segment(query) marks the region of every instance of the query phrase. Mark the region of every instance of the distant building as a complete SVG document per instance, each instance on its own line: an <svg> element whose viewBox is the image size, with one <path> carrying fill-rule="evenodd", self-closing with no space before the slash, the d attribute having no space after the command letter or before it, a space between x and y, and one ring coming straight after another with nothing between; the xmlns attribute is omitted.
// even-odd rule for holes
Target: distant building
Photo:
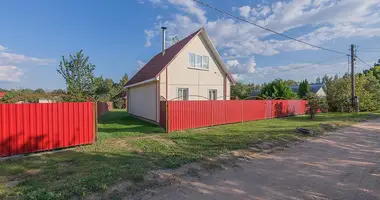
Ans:
<svg viewBox="0 0 380 200"><path fill-rule="evenodd" d="M326 97L326 93L323 86L325 85L323 84L310 84L310 92L317 94L317 96L322 97ZM253 90L250 96L253 97L248 99L261 99L259 98L253 98L259 96L261 91L259 90ZM293 86L289 86L294 93L298 94L299 86L300 85L291 85Z"/></svg>
<svg viewBox="0 0 380 200"><path fill-rule="evenodd" d="M322 84L310 84L310 92L315 93L317 96L322 97L326 97L326 93L323 86L325 85L321 83ZM293 92L298 94L299 89L299 85L292 85L294 86L289 86L292 90Z"/></svg>

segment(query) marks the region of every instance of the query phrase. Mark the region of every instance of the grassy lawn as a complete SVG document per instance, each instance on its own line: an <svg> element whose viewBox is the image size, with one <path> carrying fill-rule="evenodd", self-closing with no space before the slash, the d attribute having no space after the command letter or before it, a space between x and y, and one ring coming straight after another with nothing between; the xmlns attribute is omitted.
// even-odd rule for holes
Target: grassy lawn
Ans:
<svg viewBox="0 0 380 200"><path fill-rule="evenodd" d="M296 127L304 127L319 131L321 121L341 125L347 125L376 116L377 114L362 113L358 114L326 114L320 115L312 121L303 116L299 117L256 121L167 134L157 127L135 119L129 116L125 111L112 111L99 119L99 136L97 144L79 147L51 154L44 154L18 159L0 161L0 199L7 198L26 199L67 199L74 196L82 197L94 192L106 191L111 186L125 180L136 182L142 182L148 171L156 169L169 168L175 168L187 163L201 160L206 157L215 156L233 150L247 148L249 144L259 141L282 140L296 140L301 136L294 132Z"/></svg>

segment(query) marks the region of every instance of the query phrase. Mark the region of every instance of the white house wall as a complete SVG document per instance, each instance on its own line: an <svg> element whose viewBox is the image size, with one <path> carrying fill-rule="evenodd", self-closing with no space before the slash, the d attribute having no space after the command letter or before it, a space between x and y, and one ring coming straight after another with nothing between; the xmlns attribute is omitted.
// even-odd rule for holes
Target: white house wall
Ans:
<svg viewBox="0 0 380 200"><path fill-rule="evenodd" d="M224 79L227 79L226 84L227 88L226 91L228 99L230 91L229 87L230 83L226 77L226 75L218 66L217 61L206 46L206 42L203 40L202 35L199 35L190 42L170 64L167 69L168 71L168 99L170 100L178 97L178 88L189 88L189 100L207 100L208 96L208 91L211 89L216 89L219 100L223 100L224 90ZM192 53L203 56L209 56L209 69L207 70L189 68L189 53ZM160 75L160 90L161 96L166 97L165 73L165 69Z"/></svg>
<svg viewBox="0 0 380 200"><path fill-rule="evenodd" d="M150 120L158 122L158 115L157 111L158 106L157 101L157 82L152 82L152 83L140 85L135 87L129 88L129 97L128 102L129 108L129 112L134 115Z"/></svg>

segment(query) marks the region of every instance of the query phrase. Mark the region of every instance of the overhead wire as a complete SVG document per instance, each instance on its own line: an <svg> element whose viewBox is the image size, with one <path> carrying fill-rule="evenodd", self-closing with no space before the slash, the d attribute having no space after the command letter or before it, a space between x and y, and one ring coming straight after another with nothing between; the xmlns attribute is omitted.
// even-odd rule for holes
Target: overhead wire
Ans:
<svg viewBox="0 0 380 200"><path fill-rule="evenodd" d="M355 58L357 58L357 59L371 68L374 67L372 66L359 57L356 55L355 54Z"/></svg>
<svg viewBox="0 0 380 200"><path fill-rule="evenodd" d="M304 41L284 34L265 27L240 17L232 14L228 12L211 5L199 0L191 0L197 3L207 7L215 10L226 15L236 19L250 24L265 30L281 36L300 43L316 48L331 52L344 55L348 55L349 54L345 53L330 49L312 44Z"/></svg>

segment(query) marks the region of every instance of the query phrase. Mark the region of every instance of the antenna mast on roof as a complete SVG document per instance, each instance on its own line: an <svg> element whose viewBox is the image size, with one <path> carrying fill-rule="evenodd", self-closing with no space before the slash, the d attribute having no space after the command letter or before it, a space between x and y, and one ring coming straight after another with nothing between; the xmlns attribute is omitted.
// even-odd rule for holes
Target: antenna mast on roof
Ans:
<svg viewBox="0 0 380 200"><path fill-rule="evenodd" d="M175 44L178 42L179 42L179 40L177 36L175 36L175 38L174 36L172 40L174 45Z"/></svg>

